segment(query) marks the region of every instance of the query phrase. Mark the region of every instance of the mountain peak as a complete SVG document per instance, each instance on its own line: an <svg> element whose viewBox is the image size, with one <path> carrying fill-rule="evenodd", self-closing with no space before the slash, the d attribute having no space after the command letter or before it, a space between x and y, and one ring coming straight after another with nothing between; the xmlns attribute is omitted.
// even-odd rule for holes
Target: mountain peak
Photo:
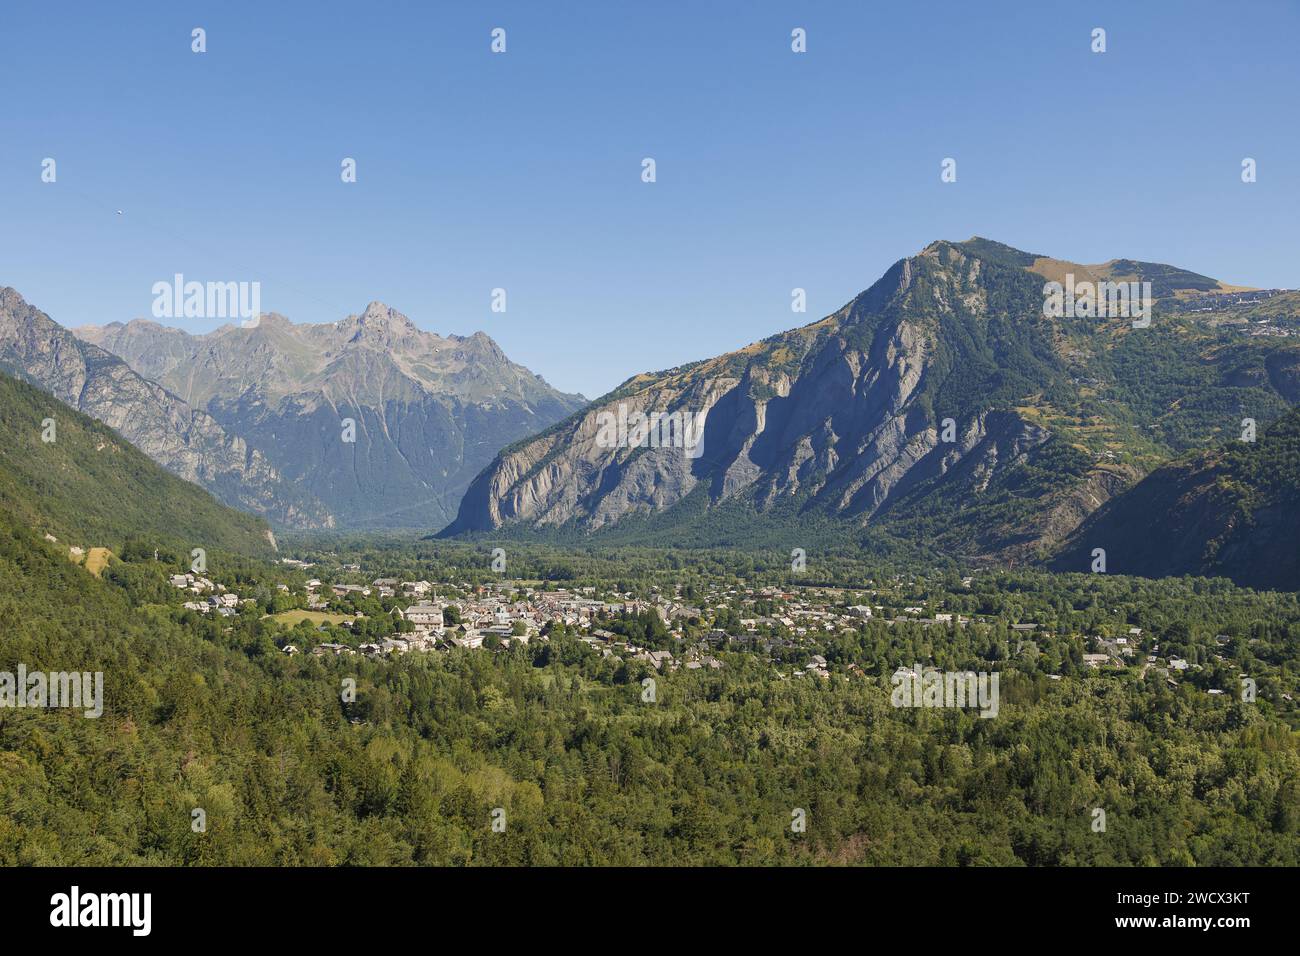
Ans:
<svg viewBox="0 0 1300 956"><path fill-rule="evenodd" d="M388 347L398 340L417 336L420 331L408 317L378 300L369 303L361 314L348 316L336 327L345 334L349 342L371 344Z"/></svg>
<svg viewBox="0 0 1300 956"><path fill-rule="evenodd" d="M229 431L208 413L189 404L172 391L130 368L125 360L100 344L128 345L160 356L179 352L175 338L164 343L162 336L181 337L186 334L149 322L125 326L88 328L83 340L25 301L14 289L0 290L0 364L74 409L103 422L171 472L191 482L200 483L230 504L273 517L298 527L328 527L334 520L317 498L286 481L263 454Z"/></svg>
<svg viewBox="0 0 1300 956"><path fill-rule="evenodd" d="M978 236L974 236L965 241L948 243L969 255L994 262L1028 269L1037 261L1044 257L1036 253L1030 253L997 241Z"/></svg>
<svg viewBox="0 0 1300 956"><path fill-rule="evenodd" d="M388 347L400 339L419 336L420 331L413 322L392 307L375 300L358 315L351 315L333 327L342 333L348 343Z"/></svg>
<svg viewBox="0 0 1300 956"><path fill-rule="evenodd" d="M369 303L359 318L360 323L367 326L378 325L387 328L408 331L416 331L416 326L408 317L380 301L376 300Z"/></svg>
<svg viewBox="0 0 1300 956"><path fill-rule="evenodd" d="M7 310L15 310L27 307L28 303L17 290L12 287L6 286L0 288L0 308Z"/></svg>
<svg viewBox="0 0 1300 956"><path fill-rule="evenodd" d="M1065 281L1066 274L1073 274L1078 281L1146 281L1151 283L1152 294L1157 298L1203 293L1253 291L1251 287L1227 285L1216 279L1173 265L1123 258L1112 259L1100 264L1085 264L1024 251L997 241L978 236L959 242L938 240L925 247L920 256L937 258L946 249L993 264L1028 270L1054 281Z"/></svg>
<svg viewBox="0 0 1300 956"><path fill-rule="evenodd" d="M282 314L277 312L263 312L258 317L258 323L255 328L265 329L270 328L285 328L292 329L293 325L292 321Z"/></svg>

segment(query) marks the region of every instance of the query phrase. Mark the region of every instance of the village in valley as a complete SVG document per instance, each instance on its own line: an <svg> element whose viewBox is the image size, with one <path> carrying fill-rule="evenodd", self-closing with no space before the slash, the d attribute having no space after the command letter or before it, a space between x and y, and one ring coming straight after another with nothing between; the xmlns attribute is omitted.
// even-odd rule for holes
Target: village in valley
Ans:
<svg viewBox="0 0 1300 956"><path fill-rule="evenodd" d="M361 654L375 659L416 652L502 648L549 640L550 629L557 626L577 632L581 641L605 656L645 662L656 669L722 668L722 662L698 649L679 660L667 650L640 647L597 625L605 616L656 613L666 625L688 612L698 618L699 609L651 601L628 600L611 603L595 597L595 588L545 590L511 583L477 585L464 583L448 589L466 593L464 598L438 599L432 582L377 578L369 584L339 583L327 585L315 577L306 579L302 596L304 612L280 612L286 622L312 621L317 635L326 636L339 632L374 633L361 623L374 619L355 607L359 599L375 599L384 607L392 628L389 634L373 640L319 640L307 651L316 657ZM229 616L256 598L240 596L206 577L189 573L171 576L170 584L203 599L184 602L186 610ZM306 571L312 563L282 558L284 565ZM295 643L284 643L282 651L291 656L304 651ZM279 584L276 589L290 596L289 585ZM359 572L358 565L344 565L344 571Z"/></svg>
<svg viewBox="0 0 1300 956"><path fill-rule="evenodd" d="M1020 665L1055 681L1073 673L1130 673L1143 680L1157 679L1175 688L1190 675L1205 694L1222 695L1244 677L1233 650L1259 643L1259 638L1236 639L1220 632L1196 645L1190 635L1162 649L1160 636L1130 622L1122 608L1111 609L1112 620L1090 634L1083 614L1068 627L1050 626L1009 613L962 612L978 604L971 575L949 582L948 588L901 573L857 588L789 584L750 587L730 582L643 585L633 590L530 579L432 581L368 576L359 562L332 562L324 579L314 576L314 561L281 557L279 565L294 575L294 583L277 583L272 601L240 585L219 583L212 574L173 574L168 583L184 593L183 610L224 618L248 612L280 623L276 645L287 656L392 658L413 653L497 651L548 644L556 634L575 641L600 657L661 672L723 669L728 654L745 653L771 663L777 678L866 678L872 667L860 652L869 632L876 635L877 657L893 658L890 668L876 667L880 675L928 658L932 647L960 634L993 666Z"/></svg>

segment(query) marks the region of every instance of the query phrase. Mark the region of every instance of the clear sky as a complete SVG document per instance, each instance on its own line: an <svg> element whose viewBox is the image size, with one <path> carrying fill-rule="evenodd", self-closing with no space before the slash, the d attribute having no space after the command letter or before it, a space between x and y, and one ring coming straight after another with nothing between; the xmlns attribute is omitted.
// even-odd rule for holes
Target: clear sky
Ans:
<svg viewBox="0 0 1300 956"><path fill-rule="evenodd" d="M631 375L706 357L823 316L872 283L891 263L937 239L984 235L1027 250L1090 263L1123 256L1171 263L1243 285L1300 287L1300 59L1296 2L650 2L209 2L2 2L0 20L0 285L10 285L65 326L149 316L152 284L179 272L198 281L260 281L263 309L308 322L335 321L378 298L438 333L488 332L512 356L562 389L597 396ZM791 314L791 288L807 289L808 314ZM191 28L206 28L208 52L191 53ZM1107 29L1107 53L1090 52L1092 28ZM940 182L940 161L957 159L957 183ZM806 28L808 53L791 52L792 28ZM1242 158L1257 160L1258 182L1241 183ZM490 52L492 28L506 29L507 53ZM492 288L507 289L507 312L490 311ZM357 183L340 182L343 158L356 158ZM57 183L40 182L43 158L57 160ZM656 159L657 183L641 182L642 158ZM172 324L203 332L220 321L176 319Z"/></svg>

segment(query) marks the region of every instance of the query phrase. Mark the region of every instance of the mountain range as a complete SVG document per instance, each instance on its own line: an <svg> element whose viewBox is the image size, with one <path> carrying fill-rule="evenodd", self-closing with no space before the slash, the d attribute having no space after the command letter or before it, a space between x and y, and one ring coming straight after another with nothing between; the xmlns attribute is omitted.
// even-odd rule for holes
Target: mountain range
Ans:
<svg viewBox="0 0 1300 956"><path fill-rule="evenodd" d="M318 500L286 480L264 456L239 436L229 433L208 413L193 408L163 387L132 370L126 362L77 337L25 301L13 288L0 288L0 369L49 393L67 405L110 426L140 450L178 476L206 488L228 504L268 518L282 526L316 528L332 526L333 517Z"/></svg>
<svg viewBox="0 0 1300 956"><path fill-rule="evenodd" d="M586 402L581 396L560 394L526 369L511 362L486 334L444 337L419 330L408 318L378 303L337 323L297 326L278 314L265 315L255 328L227 326L202 336L142 320L69 331L29 304L12 288L0 289L0 369L33 384L67 404L105 423L170 471L211 491L222 501L289 529L440 526L448 521L465 486L501 446L550 425Z"/></svg>
<svg viewBox="0 0 1300 956"><path fill-rule="evenodd" d="M974 562L1047 564L1062 570L1087 570L1094 547L1105 548L1111 572L1220 574L1263 587L1300 586L1296 563L1269 559L1294 530L1288 518L1300 384L1300 293L1233 286L1179 267L1122 258L1090 265L1029 253L979 237L963 242L938 241L899 262L831 316L713 358L634 377L595 402L559 392L505 355L486 334L438 336L378 301L339 322L306 326L269 313L252 327L225 326L202 336L143 320L66 330L9 289L0 290L0 368L111 427L167 469L208 489L223 501L286 528L442 528L441 533L620 543L796 548L830 544ZM1088 283L1124 284L1151 297L1140 320L1128 312L1052 307L1053 288L1081 289Z"/></svg>
<svg viewBox="0 0 1300 956"><path fill-rule="evenodd" d="M253 328L229 325L199 336L144 320L74 329L81 340L102 347L248 443L301 492L322 503L338 527L430 527L448 522L466 486L502 446L545 428L585 404L583 396L562 394L530 371L510 361L488 335L444 336L420 330L408 317L376 301L362 312L330 324L294 324L279 314L264 314Z"/></svg>
<svg viewBox="0 0 1300 956"><path fill-rule="evenodd" d="M720 356L657 373L639 375L541 434L507 447L470 486L446 535L473 533L582 537L595 534L611 541L742 545L763 542L793 548L822 534L877 547L899 545L966 560L1042 561L1056 553L1084 520L1156 468L1227 439L1247 417L1264 424L1282 416L1300 397L1300 294L1231 286L1179 267L1122 258L1094 266L1028 253L978 237L964 242L938 241L891 267L878 281L829 317ZM1128 315L1054 314L1045 306L1049 282L1147 283L1152 305L1145 325ZM624 429L613 442L607 423L640 415L702 421L702 440L691 450Z"/></svg>

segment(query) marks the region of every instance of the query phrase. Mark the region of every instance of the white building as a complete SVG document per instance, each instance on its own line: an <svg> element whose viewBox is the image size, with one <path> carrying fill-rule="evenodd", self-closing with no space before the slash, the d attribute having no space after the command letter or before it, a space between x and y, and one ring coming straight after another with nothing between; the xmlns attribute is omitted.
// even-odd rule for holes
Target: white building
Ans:
<svg viewBox="0 0 1300 956"><path fill-rule="evenodd" d="M409 606L404 613L405 619L411 623L417 631L428 633L442 634L444 628L443 605L439 603L422 603Z"/></svg>

